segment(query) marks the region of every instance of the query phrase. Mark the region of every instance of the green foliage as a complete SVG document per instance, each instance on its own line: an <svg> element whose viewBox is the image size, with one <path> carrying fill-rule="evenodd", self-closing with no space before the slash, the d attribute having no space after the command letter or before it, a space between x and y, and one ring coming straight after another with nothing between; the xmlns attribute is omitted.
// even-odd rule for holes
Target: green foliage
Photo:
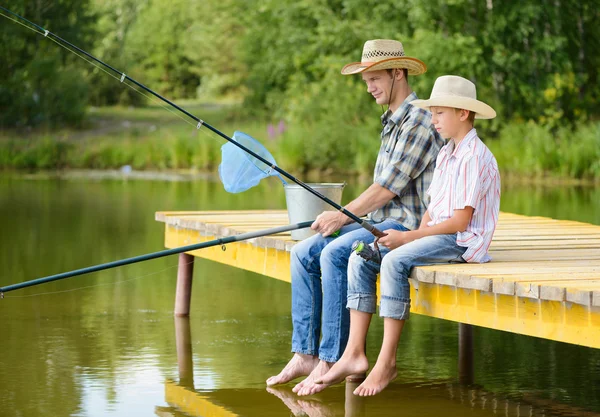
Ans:
<svg viewBox="0 0 600 417"><path fill-rule="evenodd" d="M268 144L282 165L299 170L341 170L370 173L378 144L380 108L374 105L359 76L341 77L340 70L345 63L359 60L364 40L387 37L403 41L407 55L419 57L429 66L426 74L408 79L420 98L428 96L435 79L442 74L459 74L476 82L479 97L496 108L499 118L476 126L498 154L501 168L517 172L581 177L598 176L597 125L585 125L599 118L600 88L597 69L600 65L600 10L594 0L549 3L541 0L525 0L516 8L511 2L462 0L407 0L402 6L378 0L265 0L249 3L243 0L196 1L174 0L96 0L49 2L11 1L5 6L37 22L171 99L198 98L214 101L244 100L225 122L238 129L237 124L251 125L260 140L266 123L284 121L288 128L284 135ZM81 125L87 103L137 106L146 104L146 98L97 68L86 63L41 36L8 21L0 27L0 127ZM77 143L68 153L69 166L106 168L130 164L137 168L175 168L212 169L219 158L218 145L201 140L191 145L189 136L175 133L161 142L151 134L129 132L112 140L90 141L84 150ZM25 152L17 165L11 149L0 150L1 166L35 168L53 163L29 160L35 155ZM25 148L38 146L26 142Z"/></svg>
<svg viewBox="0 0 600 417"><path fill-rule="evenodd" d="M130 32L136 21L137 13L147 6L147 2L140 2L132 0L94 0L94 7L99 16L96 26L98 33L102 34L102 39L94 46L93 54L116 69L124 72L133 77L142 74L132 74L130 66L132 62L131 52L127 46ZM145 103L145 98L134 89L124 87L112 72L112 77L105 72L105 68L99 65L94 67L87 66L89 81L94 87L91 92L90 103L97 106L102 106L118 104L139 106Z"/></svg>
<svg viewBox="0 0 600 417"><path fill-rule="evenodd" d="M69 53L41 35L2 18L4 22L0 26L0 93L0 127L41 125L56 126L66 124L75 125L80 123L84 117L88 90L80 64L74 64L80 59ZM73 0L64 0L59 3L12 0L3 5L81 47L85 49L91 46L94 35L94 15L89 6L89 1Z"/></svg>
<svg viewBox="0 0 600 417"><path fill-rule="evenodd" d="M488 141L488 145L494 154L501 169L508 172L521 174L542 176L551 175L576 178L600 178L600 123L597 122L589 125L583 125L576 128L567 127L552 129L546 125L540 125L530 122L510 125L503 129L498 140Z"/></svg>
<svg viewBox="0 0 600 417"><path fill-rule="evenodd" d="M28 170L61 169L66 167L69 162L69 156L74 148L74 144L45 136L37 139L28 141L22 140L5 140L0 141L0 168L7 168Z"/></svg>
<svg viewBox="0 0 600 417"><path fill-rule="evenodd" d="M429 65L428 74L410 80L419 95L427 96L436 77L443 74L459 74L474 80L478 87L479 96L497 108L503 121L512 118L527 120L532 119L554 126L583 119L598 113L600 89L597 80L599 27L593 23L600 15L594 1L585 1L572 4L556 3L548 4L539 0L527 0L516 8L511 2L459 0L410 1L402 8L376 1L271 0L262 2L262 6L244 13L245 30L242 42L243 59L252 70L245 79L248 90L247 104L254 107L266 106L278 116L294 117L281 105L303 96L312 83L322 87L332 81L326 76L330 71L339 77L339 70L345 63L358 60L363 41L375 38L394 38L403 41L407 54L421 58ZM318 98L337 109L349 104L334 97L323 94ZM246 2L231 2L241 10ZM230 10L232 18L237 12L233 6ZM307 111L314 105L306 100ZM497 130L499 125L493 124L490 129Z"/></svg>

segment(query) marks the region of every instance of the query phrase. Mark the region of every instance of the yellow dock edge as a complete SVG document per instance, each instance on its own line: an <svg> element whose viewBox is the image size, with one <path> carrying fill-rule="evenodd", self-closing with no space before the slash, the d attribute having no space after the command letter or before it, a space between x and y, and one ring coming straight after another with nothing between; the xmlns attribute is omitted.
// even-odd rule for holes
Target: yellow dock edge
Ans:
<svg viewBox="0 0 600 417"><path fill-rule="evenodd" d="M600 349L600 307L589 307L568 302L536 299L511 295L505 295L473 289L465 289L441 284L423 282L411 279L411 287L412 313L468 324ZM272 248L257 247L247 242L227 244L225 251L219 246L188 252L194 256L211 260L285 281L290 282L289 252ZM204 236L197 230L186 229L166 224L165 229L165 247L172 248L213 240L215 236Z"/></svg>

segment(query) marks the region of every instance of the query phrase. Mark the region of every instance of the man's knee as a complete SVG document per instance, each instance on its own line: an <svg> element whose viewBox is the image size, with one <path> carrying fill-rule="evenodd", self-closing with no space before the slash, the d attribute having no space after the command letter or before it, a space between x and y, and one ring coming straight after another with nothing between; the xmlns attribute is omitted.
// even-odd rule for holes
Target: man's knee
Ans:
<svg viewBox="0 0 600 417"><path fill-rule="evenodd" d="M347 265L348 259L351 253L351 245L341 244L340 241L334 240L324 247L321 253L321 262L338 263L342 263Z"/></svg>
<svg viewBox="0 0 600 417"><path fill-rule="evenodd" d="M291 258L301 260L309 258L313 255L310 255L315 252L319 252L319 247L325 244L319 240L323 239L320 235L316 235L299 242L292 247L291 254Z"/></svg>

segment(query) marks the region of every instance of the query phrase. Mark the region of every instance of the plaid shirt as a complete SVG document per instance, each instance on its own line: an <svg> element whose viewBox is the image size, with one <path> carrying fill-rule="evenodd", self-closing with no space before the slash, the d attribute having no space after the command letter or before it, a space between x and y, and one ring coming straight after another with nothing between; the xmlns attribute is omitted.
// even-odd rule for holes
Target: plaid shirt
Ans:
<svg viewBox="0 0 600 417"><path fill-rule="evenodd" d="M380 222L388 218L396 219L409 229L413 230L418 228L423 215L429 202L429 197L426 192L430 185L434 173L436 157L444 142L431 123L431 113L413 106L409 103L417 98L416 93L411 93L393 115L388 109L381 117L383 128L381 134L381 144L374 172L374 181L397 195L382 207L369 214L368 218L375 222Z"/></svg>

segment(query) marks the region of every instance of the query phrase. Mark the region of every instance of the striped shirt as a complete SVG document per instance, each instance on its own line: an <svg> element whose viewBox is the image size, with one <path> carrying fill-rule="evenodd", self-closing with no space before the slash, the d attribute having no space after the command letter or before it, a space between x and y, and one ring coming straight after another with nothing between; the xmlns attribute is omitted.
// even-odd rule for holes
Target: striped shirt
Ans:
<svg viewBox="0 0 600 417"><path fill-rule="evenodd" d="M492 153L479 138L475 129L471 129L455 150L454 140L444 146L438 155L434 177L428 192L431 197L431 203L428 209L431 220L428 225L433 226L449 219L453 216L455 210L469 206L474 208L473 215L467 227L466 231L457 233L457 245L468 248L462 258L468 262L486 262L491 260L488 251L498 219L500 200L500 177L496 160Z"/></svg>
<svg viewBox="0 0 600 417"><path fill-rule="evenodd" d="M392 115L389 110L382 115L381 119L383 127L381 134L381 143L374 171L374 182L396 194L394 198L380 208L370 213L368 217L375 222L380 222L385 219L392 218L397 220L410 230L418 228L422 217L426 209L429 199L426 193L433 177L436 157L444 142L431 123L431 112L412 106L410 102L418 98L415 93L411 93Z"/></svg>

